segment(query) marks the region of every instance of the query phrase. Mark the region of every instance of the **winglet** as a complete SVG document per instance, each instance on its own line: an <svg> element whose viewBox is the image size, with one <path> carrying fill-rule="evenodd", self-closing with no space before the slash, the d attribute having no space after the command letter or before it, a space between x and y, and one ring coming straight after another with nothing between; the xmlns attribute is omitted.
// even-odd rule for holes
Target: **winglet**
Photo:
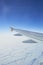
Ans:
<svg viewBox="0 0 43 65"><path fill-rule="evenodd" d="M14 28L12 27L10 27L11 32L15 31L14 30Z"/></svg>

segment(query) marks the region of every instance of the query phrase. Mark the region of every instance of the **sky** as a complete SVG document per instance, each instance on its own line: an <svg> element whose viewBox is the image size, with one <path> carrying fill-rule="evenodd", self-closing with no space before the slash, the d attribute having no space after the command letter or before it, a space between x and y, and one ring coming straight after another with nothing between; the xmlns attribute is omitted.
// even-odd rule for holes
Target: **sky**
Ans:
<svg viewBox="0 0 43 65"><path fill-rule="evenodd" d="M0 0L0 31L4 31L9 30L9 27L12 26L15 28L23 29L27 30L36 31L43 32L43 0Z"/></svg>

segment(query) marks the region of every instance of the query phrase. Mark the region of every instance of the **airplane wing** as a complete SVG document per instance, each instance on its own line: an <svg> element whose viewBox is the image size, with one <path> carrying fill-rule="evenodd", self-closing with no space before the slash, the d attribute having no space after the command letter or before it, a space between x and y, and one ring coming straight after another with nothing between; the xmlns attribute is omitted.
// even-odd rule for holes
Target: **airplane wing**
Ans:
<svg viewBox="0 0 43 65"><path fill-rule="evenodd" d="M14 31L19 32L19 33L31 38L37 39L38 40L43 41L43 33L41 33L29 31L18 29L14 29L16 28L11 27L11 31Z"/></svg>

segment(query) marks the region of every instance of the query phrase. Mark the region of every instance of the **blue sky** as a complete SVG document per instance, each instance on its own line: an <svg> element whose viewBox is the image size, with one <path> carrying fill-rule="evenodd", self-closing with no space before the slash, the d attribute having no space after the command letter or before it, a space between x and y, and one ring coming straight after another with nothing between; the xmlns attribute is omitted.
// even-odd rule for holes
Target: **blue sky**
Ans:
<svg viewBox="0 0 43 65"><path fill-rule="evenodd" d="M7 29L11 26L15 26L13 27L23 29L36 31L43 32L43 0L0 0L0 31L3 30L3 31L6 30L4 31L9 30Z"/></svg>

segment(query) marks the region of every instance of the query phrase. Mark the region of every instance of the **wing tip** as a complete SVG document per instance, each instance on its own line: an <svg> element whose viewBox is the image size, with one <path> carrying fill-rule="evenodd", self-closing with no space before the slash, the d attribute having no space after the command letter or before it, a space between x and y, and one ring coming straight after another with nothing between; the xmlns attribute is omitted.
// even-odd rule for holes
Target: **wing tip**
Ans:
<svg viewBox="0 0 43 65"><path fill-rule="evenodd" d="M10 27L10 31L13 32L14 30L14 28L12 27Z"/></svg>

